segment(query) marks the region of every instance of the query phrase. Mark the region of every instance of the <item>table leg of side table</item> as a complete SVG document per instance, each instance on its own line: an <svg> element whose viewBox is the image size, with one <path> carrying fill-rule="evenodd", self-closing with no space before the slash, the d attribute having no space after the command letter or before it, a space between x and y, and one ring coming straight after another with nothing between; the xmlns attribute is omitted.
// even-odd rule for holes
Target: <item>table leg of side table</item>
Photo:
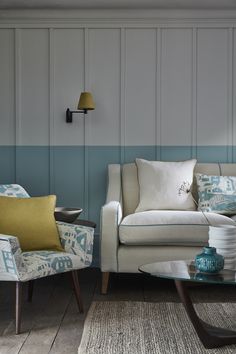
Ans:
<svg viewBox="0 0 236 354"><path fill-rule="evenodd" d="M206 323L199 318L195 310L190 297L188 293L187 289L183 281L175 280L175 283L178 293L187 313L189 318L191 321L197 333L199 338L203 344L205 348L209 349L231 344L236 344L236 332L218 327L214 327Z"/></svg>

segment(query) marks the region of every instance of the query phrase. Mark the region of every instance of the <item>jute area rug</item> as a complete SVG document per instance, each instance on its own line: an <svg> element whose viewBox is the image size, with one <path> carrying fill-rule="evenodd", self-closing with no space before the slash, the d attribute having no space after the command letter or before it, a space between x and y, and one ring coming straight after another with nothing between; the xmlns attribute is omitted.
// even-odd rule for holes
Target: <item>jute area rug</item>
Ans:
<svg viewBox="0 0 236 354"><path fill-rule="evenodd" d="M93 302L88 313L85 323L84 330L80 346L78 350L78 354L203 354L201 353L219 354L236 353L236 345L228 346L215 349L205 349L196 334L181 303L156 303L119 301L121 302ZM232 303L207 303L201 304L199 303L195 305L200 317L204 320L217 326L236 330L236 304Z"/></svg>

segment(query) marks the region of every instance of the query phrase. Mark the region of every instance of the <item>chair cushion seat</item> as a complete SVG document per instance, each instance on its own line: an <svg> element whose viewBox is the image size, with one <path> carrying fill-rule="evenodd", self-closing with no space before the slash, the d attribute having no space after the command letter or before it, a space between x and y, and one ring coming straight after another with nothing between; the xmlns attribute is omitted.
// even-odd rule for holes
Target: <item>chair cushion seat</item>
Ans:
<svg viewBox="0 0 236 354"><path fill-rule="evenodd" d="M122 244L131 245L170 245L193 246L204 246L208 241L208 230L209 226L202 212L192 211L173 211L153 210L127 215L122 221L119 228L119 239ZM211 213L206 213L209 221L211 225L228 224L235 224L233 220L223 215Z"/></svg>
<svg viewBox="0 0 236 354"><path fill-rule="evenodd" d="M77 269L81 269L87 267L86 261L81 257L77 255L72 254L63 252L45 251L33 251L29 252L22 252L22 263L19 270L19 276L21 281L25 281L38 278L44 277Z"/></svg>

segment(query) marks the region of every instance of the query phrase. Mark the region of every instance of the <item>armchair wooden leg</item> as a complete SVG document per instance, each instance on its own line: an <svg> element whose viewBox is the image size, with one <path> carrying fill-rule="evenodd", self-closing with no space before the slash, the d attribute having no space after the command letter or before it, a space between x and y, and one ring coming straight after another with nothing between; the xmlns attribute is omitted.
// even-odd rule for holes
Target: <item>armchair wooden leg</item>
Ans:
<svg viewBox="0 0 236 354"><path fill-rule="evenodd" d="M80 287L78 278L78 274L77 271L72 271L71 274L72 274L72 278L74 290L78 306L80 314L81 313L83 313L83 305L80 292Z"/></svg>
<svg viewBox="0 0 236 354"><path fill-rule="evenodd" d="M106 294L107 294L109 279L110 273L108 272L102 272L102 284L101 293L105 295Z"/></svg>
<svg viewBox="0 0 236 354"><path fill-rule="evenodd" d="M16 334L18 334L20 333L21 321L21 309L22 291L22 283L20 282L16 282L16 303L15 312L16 330Z"/></svg>
<svg viewBox="0 0 236 354"><path fill-rule="evenodd" d="M28 282L28 302L32 302L33 293L34 287L34 280L32 280Z"/></svg>

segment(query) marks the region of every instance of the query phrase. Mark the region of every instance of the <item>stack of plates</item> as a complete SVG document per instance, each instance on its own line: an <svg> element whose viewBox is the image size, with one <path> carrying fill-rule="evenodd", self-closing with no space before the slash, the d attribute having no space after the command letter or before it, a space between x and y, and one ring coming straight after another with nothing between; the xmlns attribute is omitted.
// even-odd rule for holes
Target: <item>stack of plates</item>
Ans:
<svg viewBox="0 0 236 354"><path fill-rule="evenodd" d="M220 225L216 226L210 226L209 229L209 246L217 248L216 249L218 254L221 254L224 258L224 268L227 269L236 269L236 226L232 225Z"/></svg>

